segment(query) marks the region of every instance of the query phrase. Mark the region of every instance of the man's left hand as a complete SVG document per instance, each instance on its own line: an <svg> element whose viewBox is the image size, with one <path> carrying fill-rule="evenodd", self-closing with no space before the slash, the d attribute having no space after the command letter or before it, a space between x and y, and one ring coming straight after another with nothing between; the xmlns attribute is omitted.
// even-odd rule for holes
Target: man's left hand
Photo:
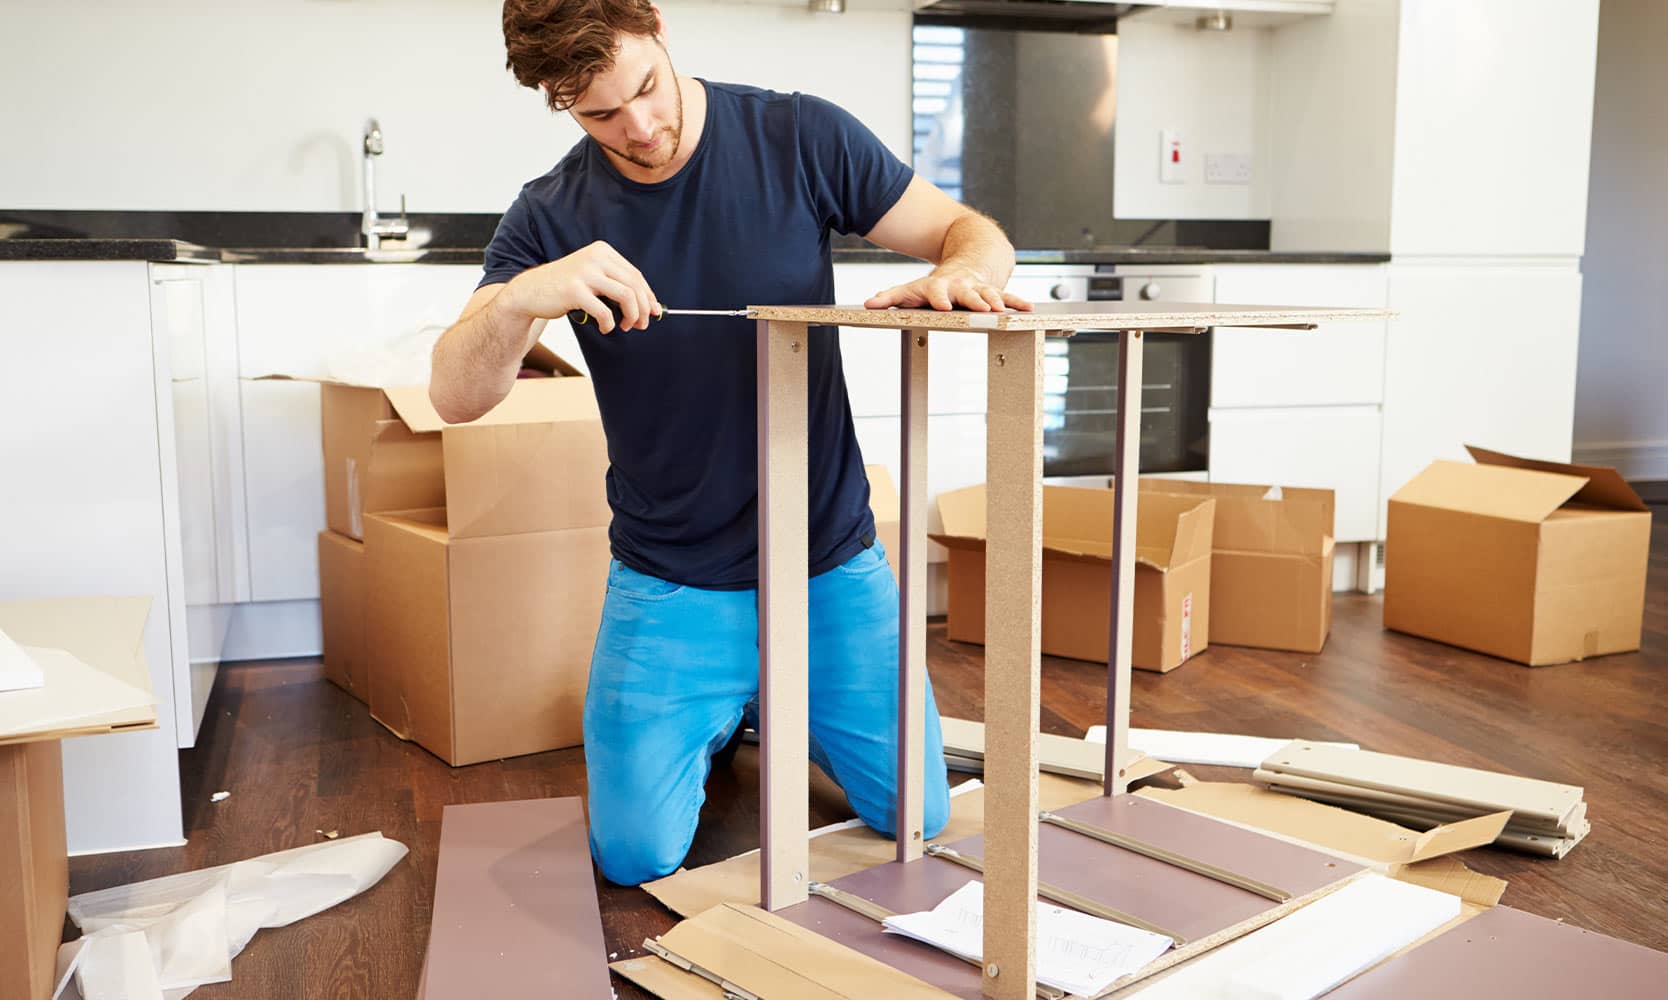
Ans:
<svg viewBox="0 0 1668 1000"><path fill-rule="evenodd" d="M939 311L949 311L958 308L981 312L1000 311L1007 309L1029 311L1033 306L1028 300L995 286L970 269L940 268L923 277L883 291L869 298L863 305L870 309L929 307Z"/></svg>

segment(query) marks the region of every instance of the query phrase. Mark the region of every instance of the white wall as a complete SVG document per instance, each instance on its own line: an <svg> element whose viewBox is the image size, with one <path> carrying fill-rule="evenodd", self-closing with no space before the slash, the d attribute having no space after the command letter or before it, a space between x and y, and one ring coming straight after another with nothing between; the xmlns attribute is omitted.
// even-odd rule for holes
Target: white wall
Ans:
<svg viewBox="0 0 1668 1000"><path fill-rule="evenodd" d="M1664 95L1668 95L1668 65L1661 57L1668 48L1668 5L1656 0L1604 0L1600 11L1599 54L1586 237L1585 280L1575 412L1576 457L1581 460L1616 465L1631 478L1668 480L1668 394L1662 389L1668 373L1668 229L1668 120L1663 116Z"/></svg>
<svg viewBox="0 0 1668 1000"><path fill-rule="evenodd" d="M1114 209L1118 219L1165 218L1264 219L1269 217L1270 168L1268 80L1270 29L1237 28L1227 32L1200 32L1190 27L1135 17L1120 20ZM1251 185L1206 184L1203 177L1205 153L1242 153L1254 156ZM1159 182L1160 132L1167 128L1180 132L1184 143L1184 184L1164 184Z"/></svg>
<svg viewBox="0 0 1668 1000"><path fill-rule="evenodd" d="M42 0L5 0L1 4L0 131L13 153L0 158L0 207L48 209L359 211L360 135L366 117L379 117L386 137L378 178L380 207L391 211L405 192L412 212L496 212L504 210L522 183L548 169L581 135L567 115L552 116L535 93L518 87L505 67L498 3L487 0L242 0L235 4L185 0L84 0L68 5ZM744 3L702 4L666 1L670 52L679 73L819 94L849 108L907 161L909 154L909 14L906 4L877 0L841 15L812 15L801 6Z"/></svg>

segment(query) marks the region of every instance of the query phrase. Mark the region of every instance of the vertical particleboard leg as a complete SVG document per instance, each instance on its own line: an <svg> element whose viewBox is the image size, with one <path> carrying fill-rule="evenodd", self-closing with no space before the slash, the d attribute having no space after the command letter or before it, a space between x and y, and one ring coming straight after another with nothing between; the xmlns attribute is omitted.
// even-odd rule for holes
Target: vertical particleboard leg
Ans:
<svg viewBox="0 0 1668 1000"><path fill-rule="evenodd" d="M1042 507L1041 498L1042 444L1041 383L1044 334L1040 331L990 333L988 346L986 655L985 670L985 779L986 855L983 994L1001 1000L1029 1000L1034 996L1037 862L1038 756Z"/></svg>
<svg viewBox="0 0 1668 1000"><path fill-rule="evenodd" d="M1115 440L1115 487L1109 650L1107 679L1106 752L1104 794L1109 796L1124 793L1129 785L1124 769L1129 757L1128 751L1137 529L1143 342L1141 331L1124 331L1119 338L1119 376Z"/></svg>
<svg viewBox="0 0 1668 1000"><path fill-rule="evenodd" d="M901 509L899 567L899 675L896 831L896 859L906 863L922 857L926 663L927 491L928 338L926 330L904 330L901 334Z"/></svg>
<svg viewBox="0 0 1668 1000"><path fill-rule="evenodd" d="M758 468L758 570L761 775L761 903L772 912L807 899L808 859L808 706L807 361L809 350L806 324L759 321L757 328Z"/></svg>

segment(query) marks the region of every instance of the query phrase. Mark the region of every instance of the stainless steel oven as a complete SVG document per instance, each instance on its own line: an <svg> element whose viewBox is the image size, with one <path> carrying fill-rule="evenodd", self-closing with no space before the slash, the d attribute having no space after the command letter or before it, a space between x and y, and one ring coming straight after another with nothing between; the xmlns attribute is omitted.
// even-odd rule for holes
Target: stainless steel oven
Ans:
<svg viewBox="0 0 1668 1000"><path fill-rule="evenodd" d="M1117 398L1118 339L1115 334L1081 330L1075 336L1047 342L1044 375L1044 476L1051 479L1110 476L1114 470L1113 433L1119 402ZM1144 356L1139 468L1144 472L1166 473L1204 472L1208 466L1208 417L1210 374L1210 332L1196 335L1148 334ZM1131 301L1212 302L1214 283L1207 269L1172 266L1106 265L1067 267L1022 264L1009 288L1037 301Z"/></svg>

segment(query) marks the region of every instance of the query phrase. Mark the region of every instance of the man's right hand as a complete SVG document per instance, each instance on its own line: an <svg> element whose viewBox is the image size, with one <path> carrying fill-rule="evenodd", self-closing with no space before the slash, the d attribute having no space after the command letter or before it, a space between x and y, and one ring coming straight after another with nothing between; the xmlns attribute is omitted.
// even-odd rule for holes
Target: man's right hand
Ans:
<svg viewBox="0 0 1668 1000"><path fill-rule="evenodd" d="M591 315L601 333L610 334L617 326L605 299L618 304L621 319L618 325L621 330L646 329L655 315L657 300L641 273L608 243L597 241L558 260L527 270L508 282L492 304L512 314L530 319L555 319L577 308Z"/></svg>

